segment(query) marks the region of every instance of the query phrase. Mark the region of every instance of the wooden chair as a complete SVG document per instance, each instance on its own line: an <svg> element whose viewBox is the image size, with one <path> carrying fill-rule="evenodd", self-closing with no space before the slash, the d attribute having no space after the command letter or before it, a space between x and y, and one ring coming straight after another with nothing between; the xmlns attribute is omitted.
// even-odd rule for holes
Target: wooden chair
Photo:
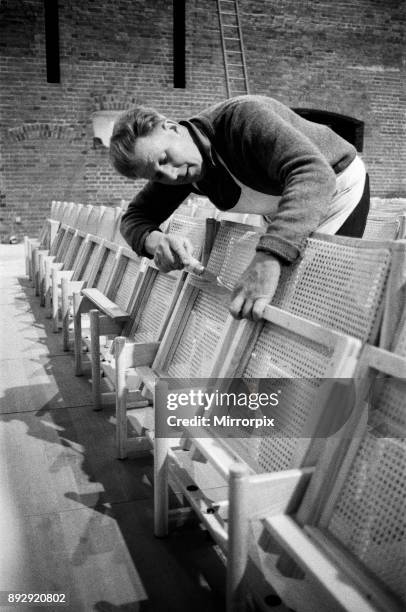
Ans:
<svg viewBox="0 0 406 612"><path fill-rule="evenodd" d="M61 221L57 220L57 223L52 223L53 231L52 242L51 240L51 236L49 242L42 244L41 242L33 240L31 246L29 241L27 244L28 256L30 259L30 277L34 286L36 295L39 295L40 277L40 255L47 254L52 250L53 254L59 249L65 233L65 229L70 223L74 223L77 218L82 207L82 204L67 203L66 201L61 211ZM61 225L64 218L69 220L69 223L64 223L64 230L62 230Z"/></svg>
<svg viewBox="0 0 406 612"><path fill-rule="evenodd" d="M364 231L363 238L370 240L404 239L406 236L406 214L404 213L393 214L376 211L371 211L368 217L366 226Z"/></svg>
<svg viewBox="0 0 406 612"><path fill-rule="evenodd" d="M63 345L64 350L68 351L70 346L72 330L72 342L73 340L73 296L75 292L79 292L86 286L94 286L104 262L103 255L105 251L104 241L98 237L92 234L87 234L82 245L80 255L75 263L74 271L60 272L61 288L61 314Z"/></svg>
<svg viewBox="0 0 406 612"><path fill-rule="evenodd" d="M118 207L103 206L102 213L100 217L100 221L97 230L97 235L111 242L115 242L114 238L116 234L117 222L123 211Z"/></svg>
<svg viewBox="0 0 406 612"><path fill-rule="evenodd" d="M61 284L62 278L70 280L75 276L75 271L78 265L80 265L82 256L81 249L87 236L92 233L96 233L99 237L109 240L109 237L113 236L117 217L120 210L118 207L114 208L98 207L96 208L89 204L86 209L82 209L81 215L76 224L78 228L74 233L70 243L70 245L63 262L57 263L50 261L45 263L47 274L45 277L44 300L45 304L51 310L50 315L53 320L53 328L56 333L59 329L60 320L59 317L61 302ZM76 277L75 280L81 280Z"/></svg>
<svg viewBox="0 0 406 612"><path fill-rule="evenodd" d="M100 409L102 404L100 386L100 361L102 349L107 351L111 342L109 338L119 333L128 321L141 284L145 273L146 261L129 249L121 247L119 259L113 274L104 290L99 286L82 288L80 309L81 315L88 313L90 327L82 334L81 342L89 353L92 370L92 385L95 409ZM80 337L76 334L75 349L78 350L77 343ZM111 402L111 392L107 395Z"/></svg>
<svg viewBox="0 0 406 612"><path fill-rule="evenodd" d="M125 307L114 298L109 302L102 302L93 290L87 290L82 293L94 306L90 312L91 326L90 348L91 352L94 407L99 409L104 401L108 401L109 395L102 395L99 384L101 368L114 390L115 375L113 358L109 349L110 345L101 346L99 336L106 335L106 324L109 331L109 336L123 336L132 342L159 342L185 279L184 271L174 271L168 274L161 273L151 260L144 260L144 272L136 286L132 283L134 291L132 302ZM193 218L176 213L171 218L167 231L173 234L180 234L189 238L195 247L194 254L196 258L207 257L215 220L207 221L203 218ZM97 304L98 310L93 310Z"/></svg>
<svg viewBox="0 0 406 612"><path fill-rule="evenodd" d="M232 603L237 593L241 602L241 590L247 566L255 565L287 605L300 612L319 610L370 612L403 610L406 604L406 586L404 575L406 557L405 502L404 493L406 482L406 316L399 327L394 352L369 345L365 346L360 360L359 375L373 384L368 386L369 408L366 412L360 396L358 406L342 433L340 444L327 444L320 457L310 481L308 470L296 470L251 476L241 467L231 470L229 519L233 542L229 550L229 609L235 610ZM281 573L278 560L287 553L303 572Z"/></svg>
<svg viewBox="0 0 406 612"><path fill-rule="evenodd" d="M84 232L89 232L86 235L86 247L78 260L77 266L72 274L68 271L57 272L57 281L53 286L59 285L59 279L60 277L62 290L61 303L61 313L63 344L64 350L69 350L70 338L73 318L73 294L79 292L86 287L94 287L95 277L102 262L100 250L96 249L96 244L101 248L103 241L94 235L99 233L101 215L104 213L104 207L92 207L92 211L88 219ZM116 217L115 224L115 230L116 232L118 221L118 217ZM137 259L132 254L129 259ZM81 358L80 355L77 359L79 364ZM115 243L117 247L122 245L119 243Z"/></svg>
<svg viewBox="0 0 406 612"><path fill-rule="evenodd" d="M105 207L88 205L83 213L83 218L77 220L72 228L61 225L62 231L65 232L63 239L57 251L54 255L44 253L40 255L40 289L41 301L49 310L49 316L51 316L52 278L53 270L68 270L72 267L77 251L77 245L82 243L87 234L99 235L99 230L105 211Z"/></svg>
<svg viewBox="0 0 406 612"><path fill-rule="evenodd" d="M147 396L151 386L149 381L154 380L152 365L166 368L169 362L178 371L193 369L195 363L199 363L199 367L210 372L214 353L222 344L223 334L233 333L230 329L235 327L226 307L221 301L221 297L207 293L208 285L197 278L188 278L171 313L180 285L176 287L175 282L181 282L173 274L172 289L164 287L169 284L169 276L158 274L151 269L151 273L155 276L154 292L143 303L140 295L139 316L134 336L130 331L131 341L122 336L115 339L113 351L114 357L114 369L110 375L115 374L118 455L123 459L130 448L139 448L140 438L127 439L127 397L129 392L140 390L140 384ZM207 269L218 275L227 259L229 266L233 264L233 257L227 255L231 247L247 237L251 238L254 233L252 227L230 223L223 223L216 235L208 260ZM180 344L175 356L172 352L173 336L182 335L186 345ZM162 287L171 291L171 302L162 299L162 293L158 302L154 299L155 293L162 292ZM204 336L212 334L212 344L208 347L203 347L201 340L202 333ZM157 310L157 303L161 311L158 318L159 326L151 327L154 314ZM206 330L207 309L213 314L214 321ZM161 343L158 342L166 325L166 331ZM251 241L251 249L247 263L252 256L254 248ZM241 248L241 258L247 251ZM101 364L104 371L109 367L105 364ZM213 354L205 353L209 347ZM170 324L165 323L171 314ZM224 294L224 287L219 291Z"/></svg>
<svg viewBox="0 0 406 612"><path fill-rule="evenodd" d="M32 280L32 254L34 248L45 249L49 249L57 232L62 214L64 202L52 201L50 213L48 217L46 218L42 227L38 238L31 238L28 236L24 236L25 256L26 273L30 280Z"/></svg>
<svg viewBox="0 0 406 612"><path fill-rule="evenodd" d="M40 303L45 306L45 296L50 291L51 281L51 263L64 263L68 258L69 260L75 255L75 243L74 238L78 229L85 224L91 212L89 206L78 205L75 207L71 205L67 208L71 214L67 222L61 221L55 238L51 245L49 251L44 249L36 251L34 260L37 273L37 283L36 294L40 295Z"/></svg>
<svg viewBox="0 0 406 612"><path fill-rule="evenodd" d="M101 294L108 295L115 281L116 275L120 273L120 261L123 249L117 245L97 237L93 237L93 242L100 242L100 248L97 252L97 259L92 269L90 277L86 285L86 287L93 287L99 290ZM73 319L74 341L75 369L75 374L80 377L83 373L82 360L82 315L88 313L87 301L81 293L85 287L82 281L82 285L79 290L78 283L75 283L74 290L72 298L73 302ZM65 293L67 288L65 284Z"/></svg>
<svg viewBox="0 0 406 612"><path fill-rule="evenodd" d="M124 212L125 211L121 208L120 208L115 220L114 232L113 234L112 241L117 244L126 248L129 248L130 245L126 242L121 233L120 229L121 219Z"/></svg>
<svg viewBox="0 0 406 612"><path fill-rule="evenodd" d="M306 465L314 465L322 443L317 436L309 440L309 419L317 432L324 407L329 405L327 389L322 386L322 395L317 402L318 412L314 414L315 379L345 376L351 377L356 361L344 358L348 369L331 374L328 370L331 347L323 346L323 337L336 342L346 330L358 339L344 336L349 343L356 342L355 357L361 341L376 341L383 304L383 296L392 261L399 262L394 253L402 252L404 263L405 247L391 243L370 243L354 239L320 236L309 239L302 261L289 271L285 270L275 301L283 310L268 306L265 312L265 322L251 327L251 337L245 342L237 335L212 370L221 381L236 377L247 379L282 377L297 379L282 381L282 391L289 400L290 410L279 417L284 426L285 436L221 438L212 431L186 430L189 444L199 452L221 478L217 486L227 491L229 474L232 464L238 459L256 473L285 470ZM181 451L176 457L167 440L160 437L155 439L156 469L156 528L159 534L165 535L167 526L167 491L168 469L184 495L190 502L224 548L228 537L224 529L226 502L219 503L218 491L203 489L194 482L193 475L197 468L201 477L202 460L190 461ZM212 475L203 479L206 483L215 480ZM267 384L262 380L262 387L266 392Z"/></svg>
<svg viewBox="0 0 406 612"><path fill-rule="evenodd" d="M63 209L65 204L63 201L59 201L53 200L51 203L51 218L58 221L61 221L63 213Z"/></svg>
<svg viewBox="0 0 406 612"><path fill-rule="evenodd" d="M64 238L65 242L65 246L60 248L59 253L54 256L40 255L40 303L46 307L48 311L48 316L52 317L54 332L58 331L58 311L60 300L59 296L60 292L62 273L68 279L70 270L72 275L81 258L81 249L87 235L87 225L89 218L92 214L93 208L91 205L83 206L80 211L74 227L67 226Z"/></svg>

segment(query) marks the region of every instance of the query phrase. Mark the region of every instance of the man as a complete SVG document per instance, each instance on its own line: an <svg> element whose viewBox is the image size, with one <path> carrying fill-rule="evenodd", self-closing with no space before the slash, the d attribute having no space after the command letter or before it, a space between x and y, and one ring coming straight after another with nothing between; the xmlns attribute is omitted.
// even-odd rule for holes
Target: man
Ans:
<svg viewBox="0 0 406 612"><path fill-rule="evenodd" d="M309 235L316 230L332 234L362 236L369 208L368 180L362 161L357 157L355 148L327 127L305 120L281 103L268 96L238 96L215 105L188 120L172 121L153 109L140 107L126 112L116 120L110 145L110 156L116 170L130 179L144 178L149 181L130 204L122 220L121 230L124 237L137 253L152 257L163 272L190 264L191 248L187 241L159 232L159 226L191 192L207 195L219 210L261 214L268 223L266 233L260 237L254 258L243 274L233 293L230 310L233 316L259 319L265 307L272 299L279 280L281 263L291 263L299 256Z"/></svg>

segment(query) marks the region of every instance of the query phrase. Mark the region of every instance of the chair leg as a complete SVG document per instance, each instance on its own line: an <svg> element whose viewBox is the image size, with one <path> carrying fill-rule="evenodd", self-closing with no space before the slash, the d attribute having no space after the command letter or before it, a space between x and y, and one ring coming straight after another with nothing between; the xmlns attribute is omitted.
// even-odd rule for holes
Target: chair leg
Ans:
<svg viewBox="0 0 406 612"><path fill-rule="evenodd" d="M53 269L52 272L52 284L51 288L52 298L52 314L53 328L53 332L57 333L59 331L58 318L59 297L58 293L59 275L57 270Z"/></svg>
<svg viewBox="0 0 406 612"><path fill-rule="evenodd" d="M249 524L247 483L248 469L244 464L236 464L230 469L229 486L229 520L227 560L227 612L245 612L247 608L246 591L244 581L244 576L246 569L248 557L248 540L249 536L248 531Z"/></svg>
<svg viewBox="0 0 406 612"><path fill-rule="evenodd" d="M155 429L154 454L154 535L157 537L164 537L168 535L168 513L169 509L168 490L168 474L169 470L168 463L168 452L170 445L170 439L158 434L156 426ZM155 386L154 399L154 406L155 416L161 410L163 410L166 403L168 385L161 381Z"/></svg>
<svg viewBox="0 0 406 612"><path fill-rule="evenodd" d="M52 318L52 293L51 270L51 264L49 261L45 261L44 266L45 270L44 275L44 284L45 304L46 314L47 318Z"/></svg>
<svg viewBox="0 0 406 612"><path fill-rule="evenodd" d="M123 351L125 344L125 337L115 337L114 342L115 368L116 406L116 436L117 452L118 458L123 459L127 458L127 424L126 407L128 391L125 376L125 366L123 358Z"/></svg>
<svg viewBox="0 0 406 612"><path fill-rule="evenodd" d="M39 296L39 257L38 248L35 248L33 254L33 272L34 270L33 279L33 285L35 289L35 296Z"/></svg>
<svg viewBox="0 0 406 612"><path fill-rule="evenodd" d="M92 384L93 406L94 410L99 410L102 408L100 382L101 373L100 364L100 312L96 309L92 309L89 313L90 318L91 358Z"/></svg>
<svg viewBox="0 0 406 612"><path fill-rule="evenodd" d="M44 268L45 264L44 259L44 255L40 253L39 260L39 286L40 302L40 306L44 307L45 305L45 281Z"/></svg>
<svg viewBox="0 0 406 612"><path fill-rule="evenodd" d="M82 362L82 341L81 318L80 306L81 302L81 293L73 293L73 310L74 332L74 344L75 366L75 375L79 376L83 375Z"/></svg>
<svg viewBox="0 0 406 612"><path fill-rule="evenodd" d="M62 285L61 289L62 293L61 317L62 321L62 330L63 348L64 352L69 350L69 304L68 285L69 281L66 279L62 279Z"/></svg>
<svg viewBox="0 0 406 612"><path fill-rule="evenodd" d="M28 236L24 236L24 244L25 264L25 272L28 277L29 275L29 241Z"/></svg>

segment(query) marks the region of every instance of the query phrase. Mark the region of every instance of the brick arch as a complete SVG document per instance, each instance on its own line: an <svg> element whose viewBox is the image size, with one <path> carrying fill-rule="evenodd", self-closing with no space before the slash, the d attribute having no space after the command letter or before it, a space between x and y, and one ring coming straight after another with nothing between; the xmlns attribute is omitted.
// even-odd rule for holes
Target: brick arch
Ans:
<svg viewBox="0 0 406 612"><path fill-rule="evenodd" d="M94 109L95 111L102 110L125 110L134 106L140 103L138 96L130 94L126 94L114 93L106 92L106 93L99 95L94 96L93 103Z"/></svg>
<svg viewBox="0 0 406 612"><path fill-rule="evenodd" d="M364 122L349 116L323 110L304 108L291 108L299 115L307 120L326 125L354 146L361 153L363 149Z"/></svg>
<svg viewBox="0 0 406 612"><path fill-rule="evenodd" d="M17 127L9 128L6 135L9 142L18 142L35 139L48 139L48 138L72 142L76 135L76 130L74 126L53 122L25 123Z"/></svg>

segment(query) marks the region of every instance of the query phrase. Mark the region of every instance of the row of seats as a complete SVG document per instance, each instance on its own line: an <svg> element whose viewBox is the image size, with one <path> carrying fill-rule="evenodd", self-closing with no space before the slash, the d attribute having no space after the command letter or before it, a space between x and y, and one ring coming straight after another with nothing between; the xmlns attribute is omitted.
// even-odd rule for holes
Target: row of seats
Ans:
<svg viewBox="0 0 406 612"><path fill-rule="evenodd" d="M168 483L182 502L185 498L227 556L227 610L245 610L252 599L264 609L279 603L279 609L370 611L403 609L406 599L402 569L405 563L406 407L406 240L356 239L316 234L309 238L302 258L294 266L284 267L276 295L259 322L231 319L227 306L234 285L253 255L262 226L215 218L212 207L192 202L178 208L163 230L188 236L209 275L200 277L182 270L163 275L149 259L141 258L113 239L121 213L109 224L113 234L103 236L101 222L93 234L72 211L47 222L43 237L55 233L48 255L42 244L27 245L27 268L53 317L55 331L61 327L64 350L74 349L76 374L81 376L90 366L95 409L113 400L116 405L117 454L122 460L131 451L139 453L154 451L155 535L163 537L169 530ZM168 427L167 394L199 387L219 393L272 394L277 389L282 400L274 412L277 428L246 426L244 419L264 417L267 411L232 404L223 415L242 420L228 431L213 425L214 410L188 404L187 415L208 418L211 425L182 423L174 429ZM128 437L128 423L135 436Z"/></svg>

